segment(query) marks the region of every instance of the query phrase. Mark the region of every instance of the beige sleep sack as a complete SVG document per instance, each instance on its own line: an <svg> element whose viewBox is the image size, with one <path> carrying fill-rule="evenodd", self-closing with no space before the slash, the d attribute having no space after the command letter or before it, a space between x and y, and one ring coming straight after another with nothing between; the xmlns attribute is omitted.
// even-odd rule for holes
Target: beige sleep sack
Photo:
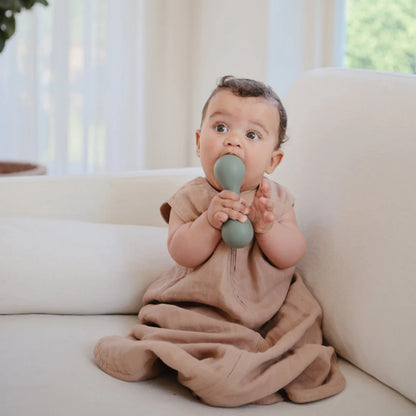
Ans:
<svg viewBox="0 0 416 416"><path fill-rule="evenodd" d="M129 381L140 380L156 376L167 366L176 370L179 382L187 387L204 402L212 405L228 407L252 403L272 403L285 398L299 403L317 400L336 394L344 388L346 382L338 369L335 352L332 347L322 345L321 320L321 308L304 284L295 268L278 269L266 260L255 240L243 249L231 249L222 240L209 259L196 268L191 269L176 265L148 288L143 299L144 304L139 314L139 320L128 337L107 337L100 340L95 347L96 361L103 370L114 377ZM205 179L200 177L184 185L160 209L167 222L171 208L185 222L193 221L207 209L210 201L217 192ZM293 205L293 198L286 189L274 182L269 181L273 196L275 218L280 219ZM250 203L254 196L254 190L241 195Z"/></svg>

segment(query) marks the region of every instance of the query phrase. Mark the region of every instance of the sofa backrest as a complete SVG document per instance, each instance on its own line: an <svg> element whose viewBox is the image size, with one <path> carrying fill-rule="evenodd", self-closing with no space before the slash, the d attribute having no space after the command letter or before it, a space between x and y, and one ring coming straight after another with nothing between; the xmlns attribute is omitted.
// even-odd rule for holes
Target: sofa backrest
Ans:
<svg viewBox="0 0 416 416"><path fill-rule="evenodd" d="M416 278L416 191L416 76L360 70L322 69L305 73L293 86L286 100L289 142L284 146L285 156L273 177L290 188L295 195L297 217L308 241L308 250L299 267L306 281L323 306L324 314L324 333L329 343L336 347L339 354L416 402Z"/></svg>
<svg viewBox="0 0 416 416"><path fill-rule="evenodd" d="M89 221L103 223L156 226L166 226L159 212L159 207L172 193L187 181L202 174L202 168L192 168L152 170L145 170L134 172L64 176L4 177L0 177L0 217L19 217L48 218Z"/></svg>

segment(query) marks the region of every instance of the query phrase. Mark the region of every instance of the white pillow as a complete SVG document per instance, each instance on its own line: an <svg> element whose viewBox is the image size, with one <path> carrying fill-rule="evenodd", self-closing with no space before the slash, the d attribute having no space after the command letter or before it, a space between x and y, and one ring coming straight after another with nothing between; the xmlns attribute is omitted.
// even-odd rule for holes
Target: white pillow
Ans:
<svg viewBox="0 0 416 416"><path fill-rule="evenodd" d="M158 277L173 264L167 249L167 227L105 224L68 220L21 218L0 218L0 314L23 313L102 314L107 313L137 313L141 305L142 296L148 285Z"/></svg>

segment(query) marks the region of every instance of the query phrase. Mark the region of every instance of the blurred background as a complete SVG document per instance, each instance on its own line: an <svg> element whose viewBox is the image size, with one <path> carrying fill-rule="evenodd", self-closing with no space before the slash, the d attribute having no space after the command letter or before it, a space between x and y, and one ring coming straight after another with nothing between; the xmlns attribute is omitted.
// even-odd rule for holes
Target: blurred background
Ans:
<svg viewBox="0 0 416 416"><path fill-rule="evenodd" d="M284 100L293 81L303 72L310 69L329 66L370 69L416 74L416 0L48 0L48 5L37 3L29 10L23 10L15 16L15 32L5 44L0 54L0 161L19 160L30 161L44 165L50 175L75 174L192 166L200 165L195 153L195 131L199 126L202 107L220 76L228 74L261 80L271 85ZM0 32L9 29L0 19ZM6 3L14 0L0 0Z"/></svg>

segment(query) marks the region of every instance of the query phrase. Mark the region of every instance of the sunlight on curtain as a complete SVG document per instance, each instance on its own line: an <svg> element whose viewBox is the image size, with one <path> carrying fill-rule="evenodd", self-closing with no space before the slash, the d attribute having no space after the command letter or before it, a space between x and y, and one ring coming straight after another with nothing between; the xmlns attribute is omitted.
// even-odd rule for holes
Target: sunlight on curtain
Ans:
<svg viewBox="0 0 416 416"><path fill-rule="evenodd" d="M48 7L35 6L30 12L23 12L17 15L17 30L13 38L9 40L0 58L0 160L30 160L46 165L50 174L70 174L111 171L142 168L144 163L143 116L144 77L143 72L144 50L143 35L143 0L88 0L50 0Z"/></svg>

